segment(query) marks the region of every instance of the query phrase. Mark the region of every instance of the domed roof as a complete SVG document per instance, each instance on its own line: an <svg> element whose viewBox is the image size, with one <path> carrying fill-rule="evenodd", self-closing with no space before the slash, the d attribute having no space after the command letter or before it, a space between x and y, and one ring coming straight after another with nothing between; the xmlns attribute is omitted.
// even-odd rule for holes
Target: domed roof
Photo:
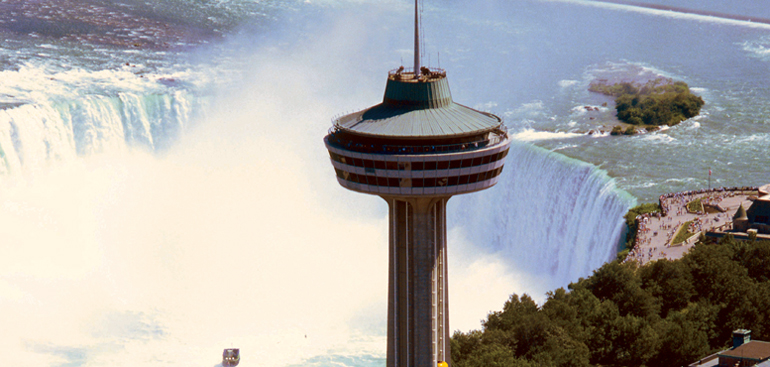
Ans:
<svg viewBox="0 0 770 367"><path fill-rule="evenodd" d="M355 134L385 138L445 138L475 135L498 128L503 123L500 118L492 114L483 112L455 103L452 99L446 75L443 71L435 71L416 80L411 73L391 73L388 78L383 102L367 109L340 117L334 122L337 127Z"/></svg>

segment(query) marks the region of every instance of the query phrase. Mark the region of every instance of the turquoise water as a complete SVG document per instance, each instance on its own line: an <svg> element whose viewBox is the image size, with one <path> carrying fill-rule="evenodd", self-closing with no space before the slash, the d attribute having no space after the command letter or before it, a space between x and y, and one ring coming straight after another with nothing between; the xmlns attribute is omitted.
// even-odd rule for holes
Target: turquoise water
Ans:
<svg viewBox="0 0 770 367"><path fill-rule="evenodd" d="M287 1L168 1L154 2L44 1L34 8L19 1L0 2L0 176L0 250L0 311L17 317L1 321L0 354L51 366L215 365L223 347L241 347L244 365L384 366L387 237L386 206L375 198L343 191L335 182L321 141L334 115L376 104L382 97L386 72L411 59L410 4L401 2ZM511 292L527 292L541 300L545 292L586 275L612 257L623 228L619 217L635 202L655 201L660 193L706 187L710 168L713 186L758 185L770 182L769 94L766 79L770 58L770 28L761 25L581 1L525 1L424 3L424 63L447 69L454 101L501 115L517 140L497 188L450 200L449 225L453 328L474 329L489 310L500 308ZM586 91L594 79L633 80L657 76L683 80L706 101L701 115L667 130L629 138L586 133L615 123L610 99ZM701 10L770 16L759 1L724 4L715 1L698 3Z"/></svg>

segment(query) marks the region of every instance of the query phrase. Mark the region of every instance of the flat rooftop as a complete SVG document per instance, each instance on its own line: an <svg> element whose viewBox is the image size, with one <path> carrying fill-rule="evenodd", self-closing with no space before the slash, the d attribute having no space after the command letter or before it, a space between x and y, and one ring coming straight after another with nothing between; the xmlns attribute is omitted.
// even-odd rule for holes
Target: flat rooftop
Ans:
<svg viewBox="0 0 770 367"><path fill-rule="evenodd" d="M770 358L770 342L758 341L750 341L747 343L743 344L736 348L724 351L718 354L721 356L726 356L740 358L747 358L761 361Z"/></svg>

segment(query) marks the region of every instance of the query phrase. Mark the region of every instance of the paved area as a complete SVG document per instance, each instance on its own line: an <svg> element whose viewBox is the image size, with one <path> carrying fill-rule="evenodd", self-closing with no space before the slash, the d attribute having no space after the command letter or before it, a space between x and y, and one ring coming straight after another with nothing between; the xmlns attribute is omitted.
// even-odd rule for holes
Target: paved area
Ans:
<svg viewBox="0 0 770 367"><path fill-rule="evenodd" d="M640 264L663 258L672 259L681 258L697 241L697 237L688 243L672 246L671 242L678 229L686 222L693 221L690 232L697 233L730 224L733 216L741 203L746 210L753 203L747 198L758 195L756 190L716 191L678 193L666 195L660 200L666 215L646 216L640 219L635 248L629 254L626 261L636 261ZM691 213L687 211L686 204L700 197L704 204L718 205L727 211L719 213Z"/></svg>

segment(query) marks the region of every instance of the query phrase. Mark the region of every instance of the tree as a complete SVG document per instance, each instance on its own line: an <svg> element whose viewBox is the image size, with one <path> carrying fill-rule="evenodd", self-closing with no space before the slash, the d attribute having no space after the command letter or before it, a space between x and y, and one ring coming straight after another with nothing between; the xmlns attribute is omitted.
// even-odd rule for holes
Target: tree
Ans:
<svg viewBox="0 0 770 367"><path fill-rule="evenodd" d="M659 349L656 355L650 359L649 365L654 366L684 366L689 364L708 354L710 350L707 333L703 329L699 327L698 321L690 321L680 310L672 313L666 319L656 325L657 334L660 338Z"/></svg>
<svg viewBox="0 0 770 367"><path fill-rule="evenodd" d="M679 261L670 261L666 259L661 259L639 269L639 273L643 288L660 301L661 305L660 316L665 318L671 310L680 310L687 306L691 299L695 294L692 275Z"/></svg>
<svg viewBox="0 0 770 367"><path fill-rule="evenodd" d="M587 288L591 290L594 295L601 300L611 300L617 304L621 316L630 314L642 317L656 317L659 311L659 307L652 296L642 288L640 279L635 273L636 267L635 262L621 263L617 261L612 261L595 270L593 276L587 280Z"/></svg>
<svg viewBox="0 0 770 367"><path fill-rule="evenodd" d="M632 263L608 262L590 276L548 293L545 303L540 307L526 294L519 297L514 293L500 311L489 314L482 331L454 334L452 340L452 358L455 366L464 367L499 366L586 367L590 365L621 367L662 366L681 366L729 346L732 329L750 328L755 339L770 340L770 281L767 276L770 265L770 243L737 241L728 236L717 242L707 239L699 243L679 261L660 260L638 267ZM637 217L632 212L626 219Z"/></svg>
<svg viewBox="0 0 770 367"><path fill-rule="evenodd" d="M759 282L767 282L770 278L770 241L758 241L741 254L741 262L747 269L749 277Z"/></svg>
<svg viewBox="0 0 770 367"><path fill-rule="evenodd" d="M580 324L583 317L580 312L576 292L569 293L563 288L558 288L557 290L547 293L547 299L540 311L557 327L561 328L571 335L578 338L580 340L584 340L584 325ZM583 290L583 294L589 295L596 301L595 304L598 304L598 300L587 290ZM584 307L585 312L590 312L592 306Z"/></svg>
<svg viewBox="0 0 770 367"><path fill-rule="evenodd" d="M499 345L491 344L485 344L476 349L468 358L462 361L453 361L454 365L458 367L534 367L526 360L517 358L511 350Z"/></svg>
<svg viewBox="0 0 770 367"><path fill-rule="evenodd" d="M459 366L477 349L481 346L481 342L482 332L477 329L466 334L459 331L456 331L453 335L450 342L451 354L453 363Z"/></svg>
<svg viewBox="0 0 770 367"><path fill-rule="evenodd" d="M657 333L650 323L641 318L632 315L616 318L613 324L616 333L616 337L613 341L614 347L611 360L613 364L625 366L642 366L646 364L648 360L655 356L660 346L660 339Z"/></svg>
<svg viewBox="0 0 770 367"><path fill-rule="evenodd" d="M531 297L525 294L519 299L518 295L514 294L505 303L501 312L494 312L489 314L487 320L482 324L486 330L493 330L497 329L506 330L511 330L523 320L537 313L538 309L537 305Z"/></svg>
<svg viewBox="0 0 770 367"><path fill-rule="evenodd" d="M732 300L744 298L750 291L752 287L752 280L748 275L747 269L734 259L736 246L742 246L728 240L722 240L718 246L698 244L691 249L686 257L682 259L684 265L689 271L693 279L699 279L693 284L698 297L707 299L714 304L726 304Z"/></svg>
<svg viewBox="0 0 770 367"><path fill-rule="evenodd" d="M537 348L531 359L539 366L568 367L588 367L590 354L588 347L583 342L573 339L570 335L559 328L555 328L545 342Z"/></svg>
<svg viewBox="0 0 770 367"><path fill-rule="evenodd" d="M615 320L620 317L618 309L616 304L610 300L606 300L599 303L597 307L585 317L588 324L585 343L590 352L590 364L605 364L614 362L613 353L618 332L615 327Z"/></svg>

